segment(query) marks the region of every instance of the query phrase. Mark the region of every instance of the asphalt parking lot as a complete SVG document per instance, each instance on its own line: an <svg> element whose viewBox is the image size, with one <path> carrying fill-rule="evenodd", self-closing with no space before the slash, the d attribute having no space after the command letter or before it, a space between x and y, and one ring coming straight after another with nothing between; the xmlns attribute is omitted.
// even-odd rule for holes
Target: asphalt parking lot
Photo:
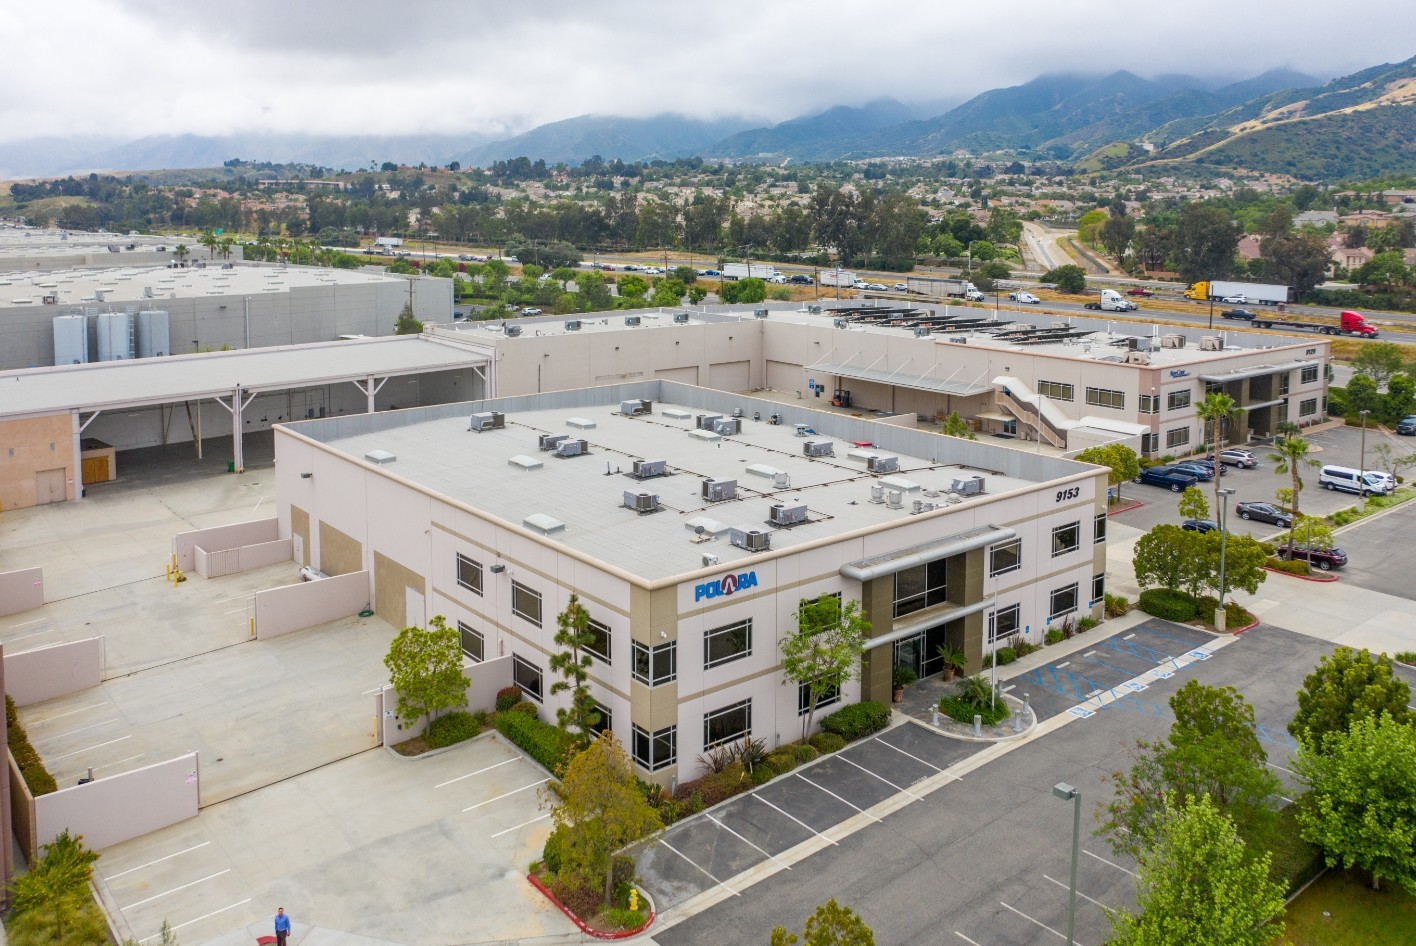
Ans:
<svg viewBox="0 0 1416 946"><path fill-rule="evenodd" d="M1399 554L1400 550L1409 549L1416 524L1416 503L1408 502L1387 512L1342 529L1334 537L1335 543L1349 554L1349 564L1337 572L1343 582L1370 590L1408 599L1416 599L1416 589L1413 585L1411 559L1408 554ZM1416 649L1414 640L1410 649Z"/></svg>

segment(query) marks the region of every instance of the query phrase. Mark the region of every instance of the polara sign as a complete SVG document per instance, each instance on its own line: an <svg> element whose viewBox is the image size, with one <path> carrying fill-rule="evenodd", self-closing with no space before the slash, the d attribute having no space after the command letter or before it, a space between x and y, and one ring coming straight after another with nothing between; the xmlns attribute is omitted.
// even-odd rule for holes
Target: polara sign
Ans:
<svg viewBox="0 0 1416 946"><path fill-rule="evenodd" d="M695 602L721 596L728 596L745 589L756 587L758 583L755 570L739 574L730 574L718 580L697 584L695 591Z"/></svg>

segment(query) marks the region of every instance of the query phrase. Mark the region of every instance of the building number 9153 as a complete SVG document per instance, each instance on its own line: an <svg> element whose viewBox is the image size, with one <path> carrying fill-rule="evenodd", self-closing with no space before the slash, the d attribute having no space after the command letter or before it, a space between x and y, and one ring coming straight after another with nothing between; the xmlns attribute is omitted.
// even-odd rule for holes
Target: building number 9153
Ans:
<svg viewBox="0 0 1416 946"><path fill-rule="evenodd" d="M1080 487L1073 487L1068 489L1058 490L1056 494L1056 502L1062 502L1068 500L1079 498L1081 492Z"/></svg>

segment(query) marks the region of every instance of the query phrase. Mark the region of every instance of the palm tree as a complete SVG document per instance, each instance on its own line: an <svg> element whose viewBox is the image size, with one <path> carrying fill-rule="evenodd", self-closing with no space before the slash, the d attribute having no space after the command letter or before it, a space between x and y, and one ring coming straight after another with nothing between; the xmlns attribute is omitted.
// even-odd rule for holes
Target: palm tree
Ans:
<svg viewBox="0 0 1416 946"><path fill-rule="evenodd" d="M1220 506L1221 464L1219 453L1224 447L1223 435L1225 423L1238 415L1241 411L1232 397L1221 391L1207 393L1196 409L1196 414L1207 426L1206 436L1215 451L1215 475L1214 479L1215 501L1214 510L1218 513Z"/></svg>
<svg viewBox="0 0 1416 946"><path fill-rule="evenodd" d="M1320 465L1318 461L1307 457L1310 447L1306 440L1294 433L1280 438L1275 442L1275 451L1269 455L1269 459L1275 462L1275 473L1279 475L1290 474L1292 479L1292 512L1289 531L1288 544L1291 551L1293 540L1293 529L1296 525L1300 516L1299 503L1299 495L1302 488L1302 481L1299 474L1303 466L1315 467Z"/></svg>
<svg viewBox="0 0 1416 946"><path fill-rule="evenodd" d="M214 258L215 250L219 242L218 238L213 231L209 230L198 241L209 249L209 259Z"/></svg>
<svg viewBox="0 0 1416 946"><path fill-rule="evenodd" d="M185 259L190 253L189 248L184 244L179 244L174 247L173 254L179 261L185 260Z"/></svg>
<svg viewBox="0 0 1416 946"><path fill-rule="evenodd" d="M232 237L227 236L222 238L219 245L219 251L224 260L229 259L232 254L236 240Z"/></svg>

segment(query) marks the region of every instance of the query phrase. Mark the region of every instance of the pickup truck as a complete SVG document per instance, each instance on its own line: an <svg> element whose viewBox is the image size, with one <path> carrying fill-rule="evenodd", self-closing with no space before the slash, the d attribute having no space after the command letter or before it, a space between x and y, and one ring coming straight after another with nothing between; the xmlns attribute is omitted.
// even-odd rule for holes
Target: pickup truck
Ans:
<svg viewBox="0 0 1416 946"><path fill-rule="evenodd" d="M1176 470L1170 467L1161 466L1144 469L1134 482L1138 484L1158 486L1169 489L1173 492L1179 493L1190 486L1196 485L1199 479L1196 475Z"/></svg>
<svg viewBox="0 0 1416 946"><path fill-rule="evenodd" d="M1225 319L1236 320L1252 321L1256 318L1256 314L1250 310L1242 308L1232 308L1220 312L1221 317Z"/></svg>

